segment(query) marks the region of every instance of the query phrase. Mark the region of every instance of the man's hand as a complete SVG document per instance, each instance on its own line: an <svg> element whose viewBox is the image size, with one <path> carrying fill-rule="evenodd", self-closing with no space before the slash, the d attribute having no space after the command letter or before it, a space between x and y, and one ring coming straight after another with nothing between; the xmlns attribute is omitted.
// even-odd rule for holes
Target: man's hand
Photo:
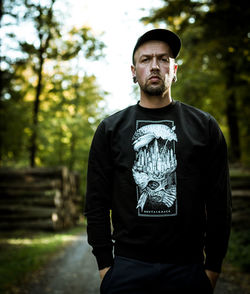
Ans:
<svg viewBox="0 0 250 294"><path fill-rule="evenodd" d="M219 273L208 270L205 270L206 273L211 283L213 290L215 287L216 283L219 276Z"/></svg>
<svg viewBox="0 0 250 294"><path fill-rule="evenodd" d="M100 277L102 281L104 277L107 272L110 268L111 267L107 267L99 271L100 273Z"/></svg>

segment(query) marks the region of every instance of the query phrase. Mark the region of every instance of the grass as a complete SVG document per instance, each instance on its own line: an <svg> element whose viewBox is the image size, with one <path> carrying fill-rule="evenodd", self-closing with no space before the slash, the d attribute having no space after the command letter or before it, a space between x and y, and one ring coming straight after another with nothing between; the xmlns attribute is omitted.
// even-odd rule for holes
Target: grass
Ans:
<svg viewBox="0 0 250 294"><path fill-rule="evenodd" d="M84 231L84 226L77 226L79 227L62 232L36 232L18 231L11 233L1 233L0 238L0 293L9 293L9 289L14 286L16 286L24 282L26 277L31 273L36 271L44 265L56 253L62 249Z"/></svg>

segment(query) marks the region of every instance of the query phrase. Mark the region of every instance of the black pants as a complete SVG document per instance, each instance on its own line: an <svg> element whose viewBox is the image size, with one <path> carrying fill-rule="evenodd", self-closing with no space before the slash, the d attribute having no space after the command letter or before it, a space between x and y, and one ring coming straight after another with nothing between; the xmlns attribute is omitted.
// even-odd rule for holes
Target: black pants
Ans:
<svg viewBox="0 0 250 294"><path fill-rule="evenodd" d="M212 294L213 292L211 284L204 270L203 265L196 264L178 265L155 263L149 263L123 257L115 256L114 264L106 274L101 284L101 294L186 294L190 293L195 294Z"/></svg>

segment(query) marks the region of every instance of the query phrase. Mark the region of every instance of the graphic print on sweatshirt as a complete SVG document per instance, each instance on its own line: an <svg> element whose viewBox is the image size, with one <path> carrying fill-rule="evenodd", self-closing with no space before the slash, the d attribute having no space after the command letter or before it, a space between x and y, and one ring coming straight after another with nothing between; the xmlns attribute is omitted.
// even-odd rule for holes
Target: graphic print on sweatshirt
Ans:
<svg viewBox="0 0 250 294"><path fill-rule="evenodd" d="M132 138L132 142L135 153L135 159L132 170L134 180L135 180L137 192L137 207L139 216L161 217L168 216L173 216L177 215L176 182L176 171L177 163L175 151L175 144L177 141L174 122L169 120L155 121L136 120L136 130Z"/></svg>

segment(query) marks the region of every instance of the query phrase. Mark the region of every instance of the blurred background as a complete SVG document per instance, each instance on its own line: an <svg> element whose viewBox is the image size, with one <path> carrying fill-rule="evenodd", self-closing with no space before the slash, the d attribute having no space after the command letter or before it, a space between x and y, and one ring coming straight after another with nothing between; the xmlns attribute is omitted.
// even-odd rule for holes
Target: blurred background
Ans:
<svg viewBox="0 0 250 294"><path fill-rule="evenodd" d="M137 102L139 98L138 88L133 84L130 69L133 47L138 37L146 31L153 28L167 28L177 33L182 38L182 49L178 58L178 82L172 86L172 98L192 105L210 113L215 117L224 133L228 144L231 177L235 200L235 232L232 236L237 244L233 243L230 260L246 273L250 270L249 224L250 174L250 75L250 7L247 1L213 0L189 0L185 1L165 0L138 0L114 1L88 0L84 1L70 0L1 0L1 56L0 141L0 227L3 231L2 246L7 246L14 230L50 228L55 231L73 227L83 220L82 215L86 185L86 176L89 147L96 127L104 117ZM238 257L239 251L244 255Z"/></svg>

